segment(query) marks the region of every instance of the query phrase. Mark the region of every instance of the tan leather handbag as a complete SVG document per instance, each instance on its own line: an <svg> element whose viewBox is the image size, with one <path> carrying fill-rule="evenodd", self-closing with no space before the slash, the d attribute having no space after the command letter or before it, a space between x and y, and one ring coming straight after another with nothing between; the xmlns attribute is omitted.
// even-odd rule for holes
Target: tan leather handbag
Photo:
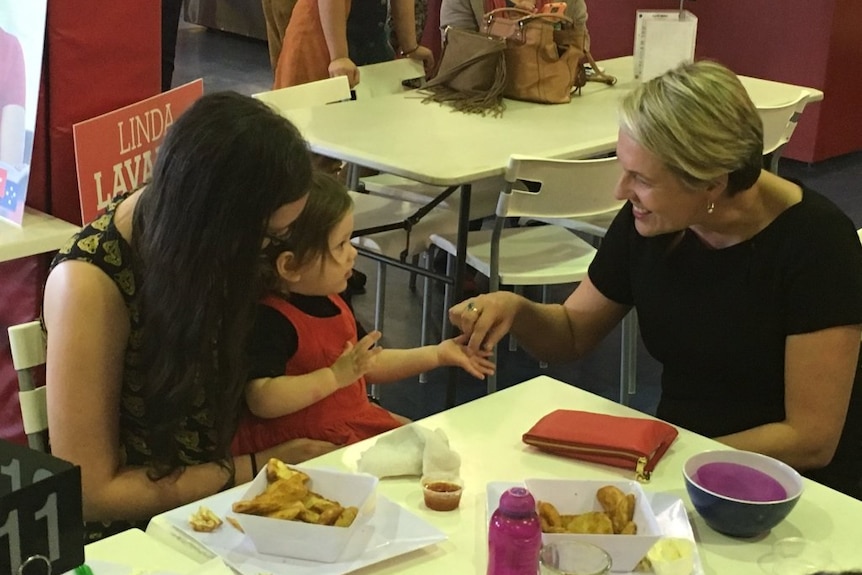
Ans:
<svg viewBox="0 0 862 575"><path fill-rule="evenodd" d="M579 47L571 19L561 14L539 13L534 14L523 10L510 8L499 8L487 13L481 30L489 36L506 39L507 45L505 54L506 68L506 80L503 95L509 98L549 104L570 102L572 89L579 89L587 80L581 61L584 56L583 38Z"/></svg>

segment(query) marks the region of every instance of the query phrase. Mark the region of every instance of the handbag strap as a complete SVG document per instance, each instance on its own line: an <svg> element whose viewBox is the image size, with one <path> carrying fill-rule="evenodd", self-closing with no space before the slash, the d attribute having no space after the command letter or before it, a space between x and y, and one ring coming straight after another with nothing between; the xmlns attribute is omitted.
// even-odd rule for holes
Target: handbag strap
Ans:
<svg viewBox="0 0 862 575"><path fill-rule="evenodd" d="M536 13L518 8L508 7L494 9L483 15L487 26L493 21L493 19L510 14L515 14L515 18L507 17L511 20L515 20L519 26L523 26L532 21L538 20L564 24L573 25L573 20L569 17L563 14L549 13Z"/></svg>

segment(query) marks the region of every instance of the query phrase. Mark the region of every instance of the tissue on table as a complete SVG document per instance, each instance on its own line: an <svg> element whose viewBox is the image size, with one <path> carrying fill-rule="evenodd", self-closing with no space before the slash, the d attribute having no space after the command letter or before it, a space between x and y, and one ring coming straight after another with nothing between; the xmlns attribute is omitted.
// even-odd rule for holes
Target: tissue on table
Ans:
<svg viewBox="0 0 862 575"><path fill-rule="evenodd" d="M460 456L450 448L448 439L442 429L429 430L414 423L397 429L383 436L370 448L361 454L358 464L358 471L372 474L380 478L384 477L404 475L413 476L458 477L460 466Z"/></svg>

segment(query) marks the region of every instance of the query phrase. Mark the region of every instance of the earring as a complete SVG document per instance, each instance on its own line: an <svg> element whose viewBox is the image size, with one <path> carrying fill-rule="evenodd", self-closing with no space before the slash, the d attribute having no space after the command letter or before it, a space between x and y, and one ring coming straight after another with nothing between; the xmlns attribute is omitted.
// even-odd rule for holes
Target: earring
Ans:
<svg viewBox="0 0 862 575"><path fill-rule="evenodd" d="M707 207L707 212L708 214L712 214L714 212L715 206L714 202L708 202Z"/></svg>

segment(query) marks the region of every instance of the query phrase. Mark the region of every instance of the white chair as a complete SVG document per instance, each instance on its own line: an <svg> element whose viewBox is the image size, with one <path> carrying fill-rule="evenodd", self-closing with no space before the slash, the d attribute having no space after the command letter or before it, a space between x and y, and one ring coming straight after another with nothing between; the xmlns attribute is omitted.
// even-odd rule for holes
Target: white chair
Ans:
<svg viewBox="0 0 862 575"><path fill-rule="evenodd" d="M253 94L252 97L268 103L277 110L284 110L322 105L351 99L349 83L346 76L335 77L309 83Z"/></svg>
<svg viewBox="0 0 862 575"><path fill-rule="evenodd" d="M24 429L30 448L43 452L47 451L46 431L48 427L46 393L45 386L35 387L34 369L46 362L46 339L39 320L25 323L8 327L8 332L14 369L17 373L19 388L18 394Z"/></svg>
<svg viewBox="0 0 862 575"><path fill-rule="evenodd" d="M597 249L573 232L571 219L605 213L619 205L611 193L620 174L617 158L586 160L549 160L513 155L510 159L505 178L507 185L500 194L493 229L469 232L466 262L489 278L491 293L504 284L516 286L539 285L543 286L582 281ZM503 227L509 218L548 218L554 220L552 225L516 227ZM431 236L432 243L452 256L456 253L456 236ZM541 182L538 192L519 191L512 186L519 180ZM489 393L496 391L496 376L488 377L487 388Z"/></svg>
<svg viewBox="0 0 862 575"><path fill-rule="evenodd" d="M782 150L789 141L797 125L798 120L802 113L811 94L807 91L803 90L801 94L793 101L778 105L758 107L758 111L763 123L764 148L763 155L771 155L769 171L777 174L778 166Z"/></svg>
<svg viewBox="0 0 862 575"><path fill-rule="evenodd" d="M624 318L621 323L620 346L620 380L619 403L628 405L630 396L636 393L638 326L636 310L632 309ZM592 237L594 246L599 246L615 216L626 202L619 200L609 211L568 220L564 225L570 229ZM529 220L551 224L558 223L556 218L533 217ZM514 351L513 341L510 337L510 350ZM541 366L546 367L544 361Z"/></svg>

